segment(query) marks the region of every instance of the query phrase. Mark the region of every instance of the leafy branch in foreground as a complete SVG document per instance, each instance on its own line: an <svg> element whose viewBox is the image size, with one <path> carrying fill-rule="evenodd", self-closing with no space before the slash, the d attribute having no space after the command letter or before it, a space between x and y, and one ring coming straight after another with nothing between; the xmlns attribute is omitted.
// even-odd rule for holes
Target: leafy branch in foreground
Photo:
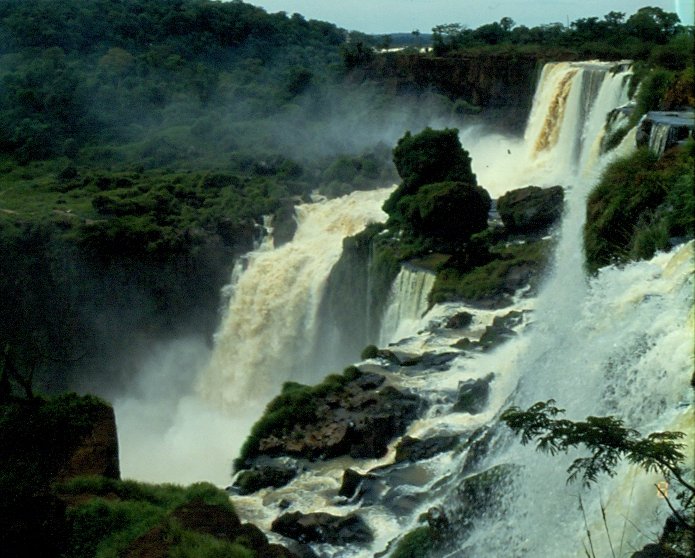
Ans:
<svg viewBox="0 0 695 558"><path fill-rule="evenodd" d="M616 464L623 458L649 472L660 472L667 476L671 473L690 494L686 507L692 502L695 495L695 487L684 479L680 464L684 459L684 444L678 441L684 437L683 432L655 432L643 438L638 431L625 427L621 419L614 417L589 417L584 421L572 421L557 417L565 411L555 406L555 401L551 399L545 402L538 402L525 411L515 407L508 408L500 417L516 433L521 435L521 442L525 445L537 438L537 450L553 455L580 446L586 447L592 454L588 457L581 457L574 460L568 469L568 483L577 480L580 476L587 487L596 482L599 474L604 473L614 477ZM684 519L678 514L679 519Z"/></svg>

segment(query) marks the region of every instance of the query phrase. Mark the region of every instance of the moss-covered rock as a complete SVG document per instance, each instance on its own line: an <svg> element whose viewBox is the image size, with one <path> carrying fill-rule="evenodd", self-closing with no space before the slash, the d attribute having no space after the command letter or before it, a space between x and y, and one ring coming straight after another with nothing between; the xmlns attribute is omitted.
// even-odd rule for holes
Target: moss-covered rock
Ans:
<svg viewBox="0 0 695 558"><path fill-rule="evenodd" d="M562 186L555 186L548 188L542 188L535 186L529 186L507 192L497 200L497 210L506 229L513 233L537 233L546 231L551 226L562 216L564 193Z"/></svg>
<svg viewBox="0 0 695 558"><path fill-rule="evenodd" d="M313 387L292 383L286 383L280 396L269 403L263 416L253 427L235 463L237 469L252 465L253 459L258 456L294 456L313 459L321 459L347 455L358 458L383 456L386 452L388 442L394 437L404 432L407 425L418 416L419 411L424 407L424 401L416 395L399 391L391 386L382 386L381 376L369 374L364 374L352 366L342 375L329 376L323 383Z"/></svg>
<svg viewBox="0 0 695 558"><path fill-rule="evenodd" d="M482 260L481 264L477 266L465 261L461 265L458 258L451 258L439 271L429 297L432 303L451 301L464 301L481 307L494 308L503 307L511 303L511 295L526 286L535 286L548 260L551 244L551 240L538 240L499 246L492 249L488 258Z"/></svg>

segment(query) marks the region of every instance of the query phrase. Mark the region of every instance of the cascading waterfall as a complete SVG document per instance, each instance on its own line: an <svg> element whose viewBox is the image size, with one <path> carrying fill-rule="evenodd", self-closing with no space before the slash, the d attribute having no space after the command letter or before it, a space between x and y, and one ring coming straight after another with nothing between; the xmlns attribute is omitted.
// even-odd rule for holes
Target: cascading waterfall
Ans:
<svg viewBox="0 0 695 558"><path fill-rule="evenodd" d="M417 332L417 326L421 321L423 316L429 307L428 296L434 284L435 277L434 273L408 266L403 266L392 286L387 307L382 321L379 344L386 345L404 338Z"/></svg>
<svg viewBox="0 0 695 558"><path fill-rule="evenodd" d="M583 267L581 232L589 189L608 159L630 151L636 138L632 131L608 157L600 154L607 113L626 102L627 66L594 62L548 64L544 67L523 141L483 134L480 129L462 130L462 145L470 150L479 182L494 195L529 184L565 186L567 206L555 253L553 269L536 299L519 299L513 308L529 314L519 336L491 352L467 353L455 359L448 370L387 374L390 383L417 391L432 403L429 414L412 425L406 435L424 438L439 434L469 435L481 427L497 432L488 452L478 456L477 472L499 464L512 464L520 473L514 483L505 481L504 498L466 529L444 554L453 557L584 557L583 537L588 527L595 535L596 556L611 556L606 537L601 537L601 503L607 510L609 528L622 543L621 555L648 542L641 533L658 532L666 511L651 482L657 480L621 463L617 476L588 491L565 484L565 470L572 457L538 455L495 426L498 411L511 404L523 406L554 397L573 420L591 415L614 414L644 433L660 429L687 430L691 409L682 403L691 370L693 315L692 243L674 254L659 254L651 261L602 270L596 278L587 279ZM296 240L279 249L254 252L234 287L225 323L219 334L212 362L199 381L199 393L228 407L267 400L285 380L316 381L329 370L312 368L318 324L317 310L324 282L340 253L342 237L359 231L366 222L384 219L380 207L389 192L384 190L301 207ZM376 534L371 548L319 546L320 556L362 558L385 552L389 543L418 525L418 517L434 505L443 508L453 522L470 515L472 510L463 508L456 492L470 473L468 451L443 453L428 461L381 473L382 495L368 503L343 501L335 497L345 467L366 472L393 461L393 451L380 460L336 460L312 465L286 487L234 499L241 515L266 529L282 510L307 512L322 511L340 515L359 510ZM409 335L415 352L450 352L452 340L430 323L463 307L435 306L422 321L433 275L404 267L396 280L382 323L381 346ZM476 415L450 412L459 382L488 377L493 372L488 410ZM509 308L498 311L469 310L476 315L469 331L478 331ZM586 510L587 524L576 507L579 491Z"/></svg>
<svg viewBox="0 0 695 558"><path fill-rule="evenodd" d="M356 192L341 198L297 207L298 228L292 241L274 250L268 242L249 256L246 269L237 279L233 287L224 322L216 335L214 352L207 370L200 377L198 391L204 398L232 409L264 402L279 390L284 381L317 382L326 372L317 366L312 353L318 325L316 317L326 279L341 253L343 238L358 232L371 222L383 221L385 217L381 207L390 189L366 192Z"/></svg>
<svg viewBox="0 0 695 558"><path fill-rule="evenodd" d="M587 282L582 267L581 231L588 191L606 160L598 159L606 112L624 102L624 75L605 72L583 127L559 132L581 134L584 145L566 176L572 185L552 273L536 302L532 329L525 337L523 350L517 354L513 373L518 376L518 384L510 403L525 408L539 400L556 399L570 419L583 420L586 416L615 414L643 433L670 429L692 431L691 412L678 406L687 394L692 362L692 268L692 243L674 255L659 255L651 261L632 264L623 269L608 268ZM486 457L487 466L510 463L521 468L519 478L493 514L481 522L446 556L507 557L584 556L587 528L592 532L595 556L611 556L609 536L621 543L620 556L651 541L643 533L657 537L668 511L653 485L659 478L643 474L634 467L621 464L615 479L605 479L590 492L578 486L566 486L566 469L573 457L537 455L533 449L508 440L506 448ZM571 107L571 90L564 106L566 120L576 126L580 121L567 114ZM566 158L570 139L555 143L555 151ZM618 155L635 144L632 133L618 149ZM601 518L601 507L607 510L608 536ZM565 95L563 80L570 74L567 68L556 90ZM577 503L580 494L588 520L586 524ZM549 137L546 125L540 137Z"/></svg>

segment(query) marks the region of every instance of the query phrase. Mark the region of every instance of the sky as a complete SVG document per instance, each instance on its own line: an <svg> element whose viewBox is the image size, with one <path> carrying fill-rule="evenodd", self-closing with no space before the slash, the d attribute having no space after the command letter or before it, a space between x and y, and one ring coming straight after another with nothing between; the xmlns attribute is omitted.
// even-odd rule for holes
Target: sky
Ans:
<svg viewBox="0 0 695 558"><path fill-rule="evenodd" d="M419 31L429 33L434 26L447 23L460 23L472 28L499 20L503 17L510 17L518 24L530 26L559 22L566 24L576 19L595 16L601 17L611 11L619 11L631 15L644 6L659 7L667 11L678 13L683 24L693 25L694 0L383 0L244 0L249 3L262 7L270 13L284 11L289 15L300 12L305 18L328 21L346 29L373 34Z"/></svg>

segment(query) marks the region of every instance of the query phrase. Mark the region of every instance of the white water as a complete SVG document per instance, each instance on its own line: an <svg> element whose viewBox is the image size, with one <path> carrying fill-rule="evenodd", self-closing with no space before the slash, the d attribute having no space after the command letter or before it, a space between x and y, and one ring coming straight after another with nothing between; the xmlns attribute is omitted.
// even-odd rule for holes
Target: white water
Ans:
<svg viewBox="0 0 695 558"><path fill-rule="evenodd" d="M494 421L497 411L511 403L523 406L552 397L576 420L591 414L616 414L644 433L667 429L693 431L691 407L681 405L692 369L693 323L692 245L675 254L660 254L651 261L602 270L596 279L586 280L580 238L587 192L606 160L599 159L599 147L607 112L625 102L625 73L609 74L606 65L546 64L524 140L487 135L480 128L461 131L462 145L470 151L478 180L495 196L527 184L566 186L567 206L552 273L537 300L522 299L515 308L529 311L518 337L492 352L459 357L448 371L388 377L394 384L415 389L434 403L429 414L411 426L408 435L423 437L439 433L464 433ZM174 425L169 424L164 440L173 439L182 428L205 433L200 439L225 453L224 471L264 404L286 380L315 381L327 370L310 370L312 355L305 353L318 326L315 319L322 285L339 255L342 237L359 231L366 221L383 219L380 207L388 192L364 193L300 209L300 225L295 241L275 251L267 246L251 255L247 269L238 276L212 361L200 377L197 394L178 403ZM522 479L498 507L499 516L477 525L470 537L462 537L449 556L502 557L514 556L547 557L584 556L582 545L586 529L577 508L577 486L565 486L567 458L545 456L511 441L488 455L485 465L515 463L524 466ZM387 492L426 497L409 513L399 513L381 503L360 509L359 504L345 505L335 497L343 470L349 466L364 471L393 460L393 450L384 459L355 462L348 459L319 464L282 489L234 499L241 515L268 530L283 497L290 501L289 511L325 511L342 515L359 509L375 532L377 541L369 548L321 549L321 556L366 557L385 549L388 543L417 525L417 516L435 504L453 511L462 455L446 453L409 469L409 480ZM610 556L600 517L599 496L607 506L610 531L618 541L625 531L621 556L649 541L644 538L659 530L667 512L651 483L654 479L621 464L617 477L582 495L599 557ZM429 322L459 309L435 306L418 324L424 288L415 288L420 301L407 310L412 283L405 280L395 293L384 341L425 330ZM494 372L489 410L478 415L448 412L459 381L483 377ZM493 318L507 311L476 311L472 326L454 338L443 332L425 331L407 344L418 351L452 350L447 346L464 335L475 339ZM144 441L139 457L148 451L162 463L159 480L166 479L166 453L153 437ZM128 439L149 416L140 414L121 439ZM628 151L634 143L634 132L610 156ZM198 459L214 461L218 455L200 446ZM345 208L350 226L333 228ZM225 416L224 428L215 427L219 415ZM194 411L202 401L205 412Z"/></svg>
<svg viewBox="0 0 695 558"><path fill-rule="evenodd" d="M564 184L572 183L552 274L536 301L532 328L522 338L499 351L500 355L516 359L510 373L518 378L518 387L511 402L524 408L538 401L555 398L571 420L614 413L642 433L671 429L693 432L692 409L678 406L688 395L689 375L692 371L693 323L692 244L675 255L659 255L651 262L634 263L622 269L606 268L594 279L587 281L582 268L581 234L587 193L606 161L597 157L606 112L624 102L623 76L604 74L587 117L579 119L581 92L574 89L588 86L581 69L572 76L572 66L546 66L526 138L535 142L541 164L548 162L565 174ZM609 532L614 541L616 556L624 556L656 538L668 513L665 502L656 498L655 479L621 463L616 479L602 479L600 485L589 492L565 483L570 458L541 455L515 442L507 449L489 457L487 464L514 463L524 467L521 479L500 505L492 521L484 522L448 556L502 557L583 557L586 527L578 507L578 494L582 495L596 556L612 556L600 513L601 501L607 509ZM561 130L538 125L541 106L548 106L545 121L561 122ZM618 155L630 149L635 136L631 133L617 150ZM549 103L541 100L552 89L556 99ZM581 143L571 136L581 129ZM555 116L564 103L562 120Z"/></svg>
<svg viewBox="0 0 695 558"><path fill-rule="evenodd" d="M428 296L434 284L435 274L424 270L420 270L403 265L392 286L387 306L382 319L379 343L382 347L417 333L417 328L429 307Z"/></svg>
<svg viewBox="0 0 695 558"><path fill-rule="evenodd" d="M199 379L198 392L203 398L235 413L241 408L262 406L279 391L284 381L318 382L328 371L317 369L312 351L318 328L317 313L328 274L341 255L343 238L360 232L368 223L383 221L386 217L381 208L391 189L382 189L376 191L358 192L336 199L297 207L298 228L292 241L275 250L270 243L250 255L246 269L234 285L224 321L215 339L215 349L208 367Z"/></svg>

